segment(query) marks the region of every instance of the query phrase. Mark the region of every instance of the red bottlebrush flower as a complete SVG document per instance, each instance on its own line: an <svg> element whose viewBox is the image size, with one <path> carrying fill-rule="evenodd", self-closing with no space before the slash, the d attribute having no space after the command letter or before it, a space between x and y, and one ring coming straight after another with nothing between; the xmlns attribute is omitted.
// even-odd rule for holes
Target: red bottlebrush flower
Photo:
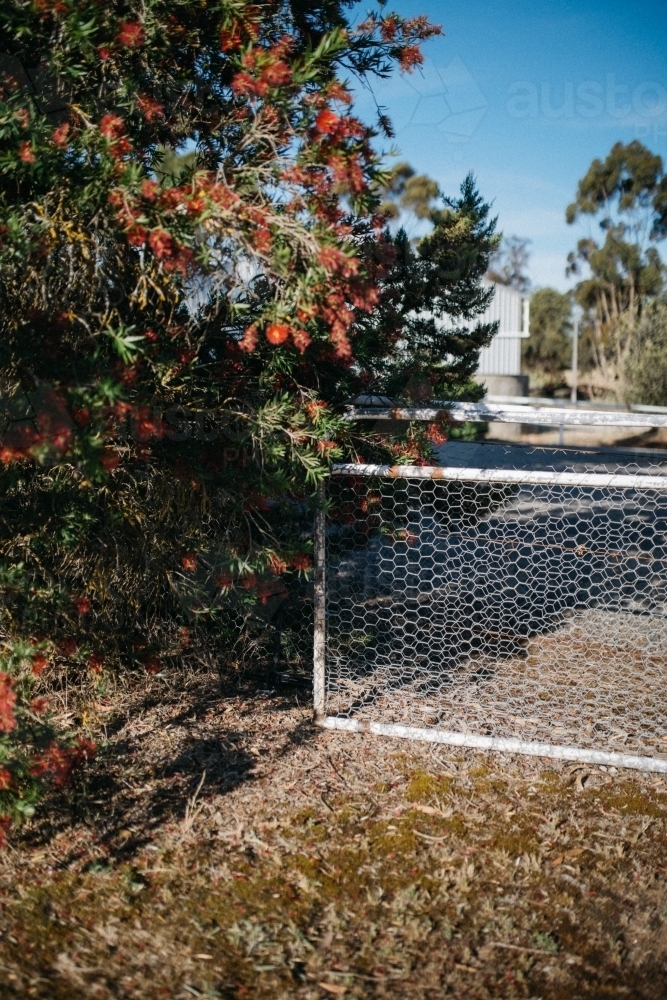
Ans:
<svg viewBox="0 0 667 1000"><path fill-rule="evenodd" d="M152 654L143 659L144 667L147 673L154 675L158 673L164 668L161 660L156 654Z"/></svg>
<svg viewBox="0 0 667 1000"><path fill-rule="evenodd" d="M154 201L156 197L159 187L158 183L152 180L147 179L142 182L141 189L141 193L142 197L150 201Z"/></svg>
<svg viewBox="0 0 667 1000"><path fill-rule="evenodd" d="M73 768L74 762L71 755L67 749L54 742L44 751L36 756L29 771L31 776L39 778L50 775L55 786L59 787L63 785L69 777Z"/></svg>
<svg viewBox="0 0 667 1000"><path fill-rule="evenodd" d="M48 710L49 702L46 697L38 697L33 699L30 704L31 711L35 714L40 715L44 714Z"/></svg>
<svg viewBox="0 0 667 1000"><path fill-rule="evenodd" d="M254 248L257 252L266 254L270 253L273 242L273 238L270 230L265 228L260 228L255 233L253 237L253 242Z"/></svg>
<svg viewBox="0 0 667 1000"><path fill-rule="evenodd" d="M239 342L239 348L246 353L251 353L256 349L258 338L258 332L256 327L254 324L247 327L242 338Z"/></svg>
<svg viewBox="0 0 667 1000"><path fill-rule="evenodd" d="M54 145L60 148L66 146L68 142L68 135L70 130L70 126L68 122L65 122L57 128L54 131L52 135L52 141Z"/></svg>
<svg viewBox="0 0 667 1000"><path fill-rule="evenodd" d="M122 22L119 32L116 36L117 43L129 48L139 48L144 42L144 32L143 27L140 22L132 21Z"/></svg>
<svg viewBox="0 0 667 1000"><path fill-rule="evenodd" d="M148 96L144 95L140 95L136 101L136 106L147 122L150 123L159 119L164 118L164 109L161 104Z"/></svg>
<svg viewBox="0 0 667 1000"><path fill-rule="evenodd" d="M170 272L178 271L185 276L190 266L191 268L194 258L193 252L190 248L184 247L179 249L177 253L170 259L164 260L164 267L165 271Z"/></svg>
<svg viewBox="0 0 667 1000"><path fill-rule="evenodd" d="M100 457L100 464L105 472L110 472L117 468L120 462L120 457L117 453L110 449L105 449Z"/></svg>
<svg viewBox="0 0 667 1000"><path fill-rule="evenodd" d="M228 52L240 47L242 40L239 30L236 27L232 30L223 29L220 33L220 47L223 52Z"/></svg>
<svg viewBox="0 0 667 1000"><path fill-rule="evenodd" d="M255 573L249 573L241 580L241 586L246 590L250 590L254 588L257 583L257 579Z"/></svg>
<svg viewBox="0 0 667 1000"><path fill-rule="evenodd" d="M319 262L325 269L334 273L338 273L346 277L351 277L358 273L359 267L359 261L353 257L348 257L335 247L329 246L325 246L320 251L318 255Z"/></svg>
<svg viewBox="0 0 667 1000"><path fill-rule="evenodd" d="M99 125L100 132L103 137L110 141L116 140L122 133L124 129L124 121L117 115L106 113L101 119Z"/></svg>
<svg viewBox="0 0 667 1000"><path fill-rule="evenodd" d="M107 46L103 46L98 49L98 55L101 61L108 61L111 57L111 51Z"/></svg>
<svg viewBox="0 0 667 1000"><path fill-rule="evenodd" d="M10 771L4 767L0 767L0 791L4 791L11 787L12 780L12 776Z"/></svg>
<svg viewBox="0 0 667 1000"><path fill-rule="evenodd" d="M322 412L328 408L326 402L319 400L315 400L306 404L305 409L308 416L311 421L317 421Z"/></svg>
<svg viewBox="0 0 667 1000"><path fill-rule="evenodd" d="M294 50L295 44L295 38L289 34L283 34L275 44L271 48L269 51L271 55L278 59L282 59Z"/></svg>
<svg viewBox="0 0 667 1000"><path fill-rule="evenodd" d="M66 638L61 640L57 648L60 654L65 657L70 657L75 655L78 650L78 643L72 638Z"/></svg>
<svg viewBox="0 0 667 1000"><path fill-rule="evenodd" d="M196 553L191 551L184 554L181 558L181 565L186 572L193 572L196 570L198 562L198 557Z"/></svg>
<svg viewBox="0 0 667 1000"><path fill-rule="evenodd" d="M398 20L393 14L381 20L380 31L382 40L389 43L395 39L399 25Z"/></svg>
<svg viewBox="0 0 667 1000"><path fill-rule="evenodd" d="M16 111L15 114L15 118L24 129L29 124L30 118L30 113L28 109L24 108Z"/></svg>
<svg viewBox="0 0 667 1000"><path fill-rule="evenodd" d="M336 356L343 360L348 360L352 358L352 350L350 342L347 336L345 328L342 323L333 323L331 327L330 338L334 345Z"/></svg>
<svg viewBox="0 0 667 1000"><path fill-rule="evenodd" d="M14 707L16 703L17 696L13 688L13 681L9 674L0 671L0 732L8 733L15 729L17 724L14 714Z"/></svg>
<svg viewBox="0 0 667 1000"><path fill-rule="evenodd" d="M104 665L104 659L100 653L93 653L89 656L87 665L89 670L93 673L98 674L102 672Z"/></svg>
<svg viewBox="0 0 667 1000"><path fill-rule="evenodd" d="M116 159L131 151L132 146L125 132L123 119L116 115L108 113L101 118L99 125L100 133L110 144L110 154ZM120 206L121 210L127 214L128 210L124 202L122 192L110 192L109 201Z"/></svg>
<svg viewBox="0 0 667 1000"><path fill-rule="evenodd" d="M266 96L269 88L267 84L254 78L247 72L241 71L234 76L231 83L232 91L237 95L245 95L251 97L257 97Z"/></svg>
<svg viewBox="0 0 667 1000"><path fill-rule="evenodd" d="M439 446L443 444L447 441L447 436L442 427L435 423L433 423L427 426L427 435L432 444Z"/></svg>
<svg viewBox="0 0 667 1000"><path fill-rule="evenodd" d="M37 653L33 658L31 671L34 676L38 676L50 665L48 660L42 653Z"/></svg>
<svg viewBox="0 0 667 1000"><path fill-rule="evenodd" d="M408 45L401 49L399 59L401 69L406 72L412 72L415 66L420 65L424 62L424 57L418 45Z"/></svg>
<svg viewBox="0 0 667 1000"><path fill-rule="evenodd" d="M308 555L304 553L296 553L290 560L294 569L301 571L309 571L312 567L312 558Z"/></svg>
<svg viewBox="0 0 667 1000"><path fill-rule="evenodd" d="M172 237L169 233L163 230L153 230L148 237L148 242L156 257L161 260L167 259L172 256L174 250Z"/></svg>
<svg viewBox="0 0 667 1000"><path fill-rule="evenodd" d="M276 61L268 66L262 71L261 80L272 88L281 87L291 82L292 78L292 70L287 64L281 61Z"/></svg>
<svg viewBox="0 0 667 1000"><path fill-rule="evenodd" d="M288 325L280 323L271 323L266 330L266 337L269 342L270 343L275 346L282 344L288 339L290 333L290 329Z"/></svg>
<svg viewBox="0 0 667 1000"><path fill-rule="evenodd" d="M270 553L268 566L269 570L276 575L280 575L286 572L288 568L288 564L285 560L274 553Z"/></svg>
<svg viewBox="0 0 667 1000"><path fill-rule="evenodd" d="M82 615L88 613L90 609L90 599L86 596L75 596L73 600L78 613Z"/></svg>
<svg viewBox="0 0 667 1000"><path fill-rule="evenodd" d="M159 341L159 334L155 331L151 329L147 329L144 333L144 336L146 340L152 343Z"/></svg>
<svg viewBox="0 0 667 1000"><path fill-rule="evenodd" d="M340 119L331 109L325 108L318 113L315 122L315 127L318 132L324 134L333 134L338 126Z"/></svg>
<svg viewBox="0 0 667 1000"><path fill-rule="evenodd" d="M292 330L292 339L294 344L301 353L303 354L312 341L312 339L309 334L305 330L297 328Z"/></svg>
<svg viewBox="0 0 667 1000"><path fill-rule="evenodd" d="M81 408L76 408L71 411L72 418L77 425L81 427L86 426L90 420L91 415L89 409L85 407Z"/></svg>
<svg viewBox="0 0 667 1000"><path fill-rule="evenodd" d="M161 437L163 431L161 421L157 419L154 420L149 407L136 407L132 415L131 422L131 434L135 441L144 442L148 440L152 437Z"/></svg>
<svg viewBox="0 0 667 1000"><path fill-rule="evenodd" d="M325 246L318 252L318 260L322 267L329 271L336 272L340 269L345 260L345 256L341 251L334 247L330 246Z"/></svg>
<svg viewBox="0 0 667 1000"><path fill-rule="evenodd" d="M216 576L215 583L217 588L226 590L232 587L233 583L233 577L231 573L221 573Z"/></svg>
<svg viewBox="0 0 667 1000"><path fill-rule="evenodd" d="M199 215L206 209L207 205L206 199L203 192L199 191L188 200L186 206L190 215Z"/></svg>
<svg viewBox="0 0 667 1000"><path fill-rule="evenodd" d="M108 202L114 207L120 209L124 208L124 199L123 192L117 188L112 190L111 190L108 196Z"/></svg>
<svg viewBox="0 0 667 1000"><path fill-rule="evenodd" d="M32 164L36 162L36 158L29 141L22 141L19 146L19 159L26 164Z"/></svg>
<svg viewBox="0 0 667 1000"><path fill-rule="evenodd" d="M126 235L129 243L134 246L144 246L146 242L147 232L143 226L135 225L128 229Z"/></svg>
<svg viewBox="0 0 667 1000"><path fill-rule="evenodd" d="M339 81L335 80L330 83L326 89L326 94L328 98L349 105L352 101L352 96L346 86Z"/></svg>

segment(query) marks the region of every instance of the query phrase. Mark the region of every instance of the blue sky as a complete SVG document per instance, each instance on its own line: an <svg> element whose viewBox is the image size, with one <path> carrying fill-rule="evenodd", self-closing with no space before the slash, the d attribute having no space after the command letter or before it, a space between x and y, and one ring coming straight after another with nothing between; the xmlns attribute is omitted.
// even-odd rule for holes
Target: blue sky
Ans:
<svg viewBox="0 0 667 1000"><path fill-rule="evenodd" d="M387 6L406 16L422 13L443 26L445 36L426 43L424 71L373 83L374 99L388 110L398 132L394 144L402 158L437 180L445 193L454 194L468 170L473 169L484 197L493 202L502 231L532 239L531 276L535 286L549 285L564 289L570 284L564 273L567 252L590 230L564 223L565 206L573 199L577 183L594 157L604 157L615 141L640 139L667 162L667 3L602 0L548 2L544 0L469 0L466 4L426 0L395 0ZM360 92L356 109L366 119L373 117L373 97Z"/></svg>

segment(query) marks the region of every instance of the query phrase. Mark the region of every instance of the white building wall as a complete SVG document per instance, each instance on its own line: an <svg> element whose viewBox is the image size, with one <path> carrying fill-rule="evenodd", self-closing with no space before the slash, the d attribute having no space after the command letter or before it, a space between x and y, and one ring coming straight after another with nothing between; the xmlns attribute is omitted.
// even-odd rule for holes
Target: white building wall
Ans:
<svg viewBox="0 0 667 1000"><path fill-rule="evenodd" d="M480 352L479 365L476 374L485 375L521 375L521 337L496 336L488 347L483 348Z"/></svg>
<svg viewBox="0 0 667 1000"><path fill-rule="evenodd" d="M499 321L499 328L497 337L511 336L516 337L522 337L523 319L523 309L524 297L514 289L501 285L495 285L485 281L484 286L495 288L495 293L486 310L480 316L476 318L476 322L489 323Z"/></svg>
<svg viewBox="0 0 667 1000"><path fill-rule="evenodd" d="M499 330L489 346L481 350L477 375L521 375L521 340L529 336L529 301L516 290L502 285L495 285L495 293L489 305L477 321L482 323L499 322Z"/></svg>

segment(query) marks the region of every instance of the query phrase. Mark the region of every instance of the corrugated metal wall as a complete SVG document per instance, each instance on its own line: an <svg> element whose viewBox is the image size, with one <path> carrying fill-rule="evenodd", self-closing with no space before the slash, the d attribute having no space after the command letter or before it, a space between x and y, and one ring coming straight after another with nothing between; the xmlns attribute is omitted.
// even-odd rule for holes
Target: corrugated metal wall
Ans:
<svg viewBox="0 0 667 1000"><path fill-rule="evenodd" d="M519 337L522 330L522 312L523 296L513 289L500 285L496 285L493 298L484 313L477 318L477 322L487 323L499 321L499 329L497 337ZM489 283L483 282L488 287Z"/></svg>
<svg viewBox="0 0 667 1000"><path fill-rule="evenodd" d="M487 375L521 375L521 338L516 336L512 337L505 336L495 336L490 345L480 351L479 366L477 370L478 374Z"/></svg>

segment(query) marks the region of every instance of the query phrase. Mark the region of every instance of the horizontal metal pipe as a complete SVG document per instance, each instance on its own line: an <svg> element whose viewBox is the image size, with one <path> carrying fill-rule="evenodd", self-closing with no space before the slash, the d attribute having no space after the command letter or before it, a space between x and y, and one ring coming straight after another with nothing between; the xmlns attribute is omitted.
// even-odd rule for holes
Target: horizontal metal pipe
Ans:
<svg viewBox="0 0 667 1000"><path fill-rule="evenodd" d="M515 404L457 402L442 408L396 407L367 407L349 408L344 417L349 421L364 420L393 420L439 422L488 422L515 423L556 427L561 425L582 426L632 427L667 427L667 413L649 413L639 412L590 410L560 407L531 407Z"/></svg>
<svg viewBox="0 0 667 1000"><path fill-rule="evenodd" d="M636 475L605 473L584 473L497 469L464 468L445 466L411 466L342 463L331 466L331 475L337 475L405 479L440 480L470 482L486 482L521 485L568 486L610 489L622 489L667 491L667 476Z"/></svg>
<svg viewBox="0 0 667 1000"><path fill-rule="evenodd" d="M534 742L511 738L481 736L444 730L413 727L393 723L387 724L329 716L316 719L317 724L326 729L394 737L469 748L521 754L592 764L636 769L650 772L667 773L667 760L622 753L592 750L563 745Z"/></svg>
<svg viewBox="0 0 667 1000"><path fill-rule="evenodd" d="M523 397L494 394L486 394L483 402L487 404L507 404L530 409L536 407L541 407L582 410L608 412L654 414L667 414L667 407L638 404L623 404L600 401L579 400L574 402L570 399L546 397Z"/></svg>

